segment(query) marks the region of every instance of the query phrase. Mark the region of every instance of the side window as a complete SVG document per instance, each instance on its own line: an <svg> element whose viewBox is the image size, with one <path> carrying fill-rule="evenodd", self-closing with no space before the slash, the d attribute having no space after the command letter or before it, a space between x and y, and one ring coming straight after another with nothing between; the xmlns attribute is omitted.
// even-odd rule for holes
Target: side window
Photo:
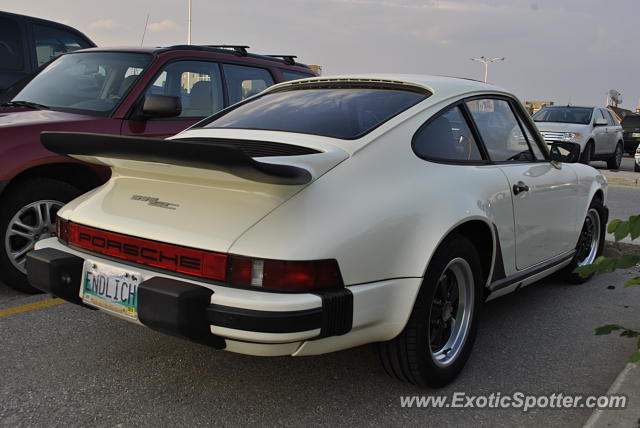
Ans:
<svg viewBox="0 0 640 428"><path fill-rule="evenodd" d="M223 64L223 70L224 72L229 104L234 104L244 99L254 95L262 91L268 87L274 84L273 78L267 70L259 68L235 65L227 64Z"/></svg>
<svg viewBox="0 0 640 428"><path fill-rule="evenodd" d="M18 23L12 19L4 17L0 17L0 70L5 70L18 71L23 69L23 49L21 33Z"/></svg>
<svg viewBox="0 0 640 428"><path fill-rule="evenodd" d="M481 161L482 158L472 134L461 112L459 107L454 107L440 114L418 130L413 139L413 149L419 157L447 160L460 161Z"/></svg>
<svg viewBox="0 0 640 428"><path fill-rule="evenodd" d="M606 110L607 114L609 118L609 124L612 126L620 125L619 124L617 120L614 116L612 112L608 110Z"/></svg>
<svg viewBox="0 0 640 428"><path fill-rule="evenodd" d="M597 109L597 112L595 118L594 123L599 120L604 119L608 122L608 121L604 115L602 109Z"/></svg>
<svg viewBox="0 0 640 428"><path fill-rule="evenodd" d="M315 77L315 76L308 74L292 71L285 70L281 70L284 81L287 81L306 78Z"/></svg>
<svg viewBox="0 0 640 428"><path fill-rule="evenodd" d="M500 99L480 99L466 102L487 149L492 161L527 161L536 160L523 134L519 124L508 102Z"/></svg>
<svg viewBox="0 0 640 428"><path fill-rule="evenodd" d="M43 65L61 54L81 49L88 46L86 42L70 32L51 27L34 24L33 26L36 54L38 66Z"/></svg>
<svg viewBox="0 0 640 428"><path fill-rule="evenodd" d="M534 155L535 160L544 160L545 157L537 143L533 135L529 129L523 121L521 117L518 117L518 121L524 131L524 134L529 143L529 145Z"/></svg>
<svg viewBox="0 0 640 428"><path fill-rule="evenodd" d="M201 61L177 61L166 66L151 85L147 89L146 94L177 96L181 99L182 107L182 114L178 117L207 117L222 109L224 105L221 79L219 67L217 63ZM130 77L135 79L133 73Z"/></svg>

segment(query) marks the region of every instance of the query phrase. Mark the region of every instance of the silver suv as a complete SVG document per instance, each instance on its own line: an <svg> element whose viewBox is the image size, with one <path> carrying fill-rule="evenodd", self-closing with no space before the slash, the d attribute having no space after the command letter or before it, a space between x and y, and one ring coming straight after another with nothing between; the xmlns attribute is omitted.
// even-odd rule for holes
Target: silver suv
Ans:
<svg viewBox="0 0 640 428"><path fill-rule="evenodd" d="M622 160L623 150L623 131L620 124L608 109L595 107L561 106L548 106L536 113L533 118L544 138L549 144L556 141L567 141L577 143L581 146L581 162L587 164L593 160L605 160L609 169L619 169Z"/></svg>

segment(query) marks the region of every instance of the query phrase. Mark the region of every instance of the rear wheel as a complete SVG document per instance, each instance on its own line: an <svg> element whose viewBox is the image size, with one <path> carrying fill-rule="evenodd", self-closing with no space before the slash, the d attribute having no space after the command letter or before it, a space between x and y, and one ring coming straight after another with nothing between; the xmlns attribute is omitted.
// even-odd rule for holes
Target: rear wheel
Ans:
<svg viewBox="0 0 640 428"><path fill-rule="evenodd" d="M616 148L612 156L612 157L607 160L607 168L615 170L619 169L622 161L623 153L623 148L622 143L619 142L616 146Z"/></svg>
<svg viewBox="0 0 640 428"><path fill-rule="evenodd" d="M66 183L55 180L41 178L22 182L10 189L0 202L0 281L17 290L28 293L35 293L40 292L28 284L25 267L27 253L33 249L36 242L55 235L55 218L57 212L64 204L77 196L81 193L78 189Z"/></svg>
<svg viewBox="0 0 640 428"><path fill-rule="evenodd" d="M604 209L601 199L594 199L591 204L587 212L576 247L576 252L574 257L571 262L563 271L565 278L570 282L576 284L580 284L588 281L594 274L584 277L572 272L578 267L590 264L602 253L606 226L603 221L604 217Z"/></svg>
<svg viewBox="0 0 640 428"><path fill-rule="evenodd" d="M441 387L452 381L462 370L471 352L477 331L478 315L482 301L482 270L479 256L473 244L465 238L456 234L449 237L443 242L434 255L426 273L408 322L401 334L390 341L379 344L379 353L382 364L388 374L407 382L422 386Z"/></svg>
<svg viewBox="0 0 640 428"><path fill-rule="evenodd" d="M593 142L589 141L586 145L580 158L580 162L584 164L589 165L590 162L593 158L593 153L594 149Z"/></svg>

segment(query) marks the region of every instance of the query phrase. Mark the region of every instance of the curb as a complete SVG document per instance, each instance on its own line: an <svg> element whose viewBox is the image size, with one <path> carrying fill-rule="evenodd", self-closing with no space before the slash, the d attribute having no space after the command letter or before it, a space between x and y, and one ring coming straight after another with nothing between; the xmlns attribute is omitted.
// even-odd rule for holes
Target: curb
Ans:
<svg viewBox="0 0 640 428"><path fill-rule="evenodd" d="M637 186L640 186L640 178L631 178L617 177L613 177L605 175L607 182L611 185Z"/></svg>
<svg viewBox="0 0 640 428"><path fill-rule="evenodd" d="M638 404L640 401L640 365L633 363L628 363L617 377L605 395L619 394L623 394L627 396L627 406L623 409L606 410L602 409L595 409L582 428L628 427L636 427L640 425L640 408Z"/></svg>

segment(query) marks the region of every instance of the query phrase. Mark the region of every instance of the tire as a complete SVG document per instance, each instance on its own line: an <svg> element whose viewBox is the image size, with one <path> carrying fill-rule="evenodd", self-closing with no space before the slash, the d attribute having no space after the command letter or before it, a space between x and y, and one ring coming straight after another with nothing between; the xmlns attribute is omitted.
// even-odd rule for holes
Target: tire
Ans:
<svg viewBox="0 0 640 428"><path fill-rule="evenodd" d="M416 385L436 388L444 386L454 380L463 368L471 352L475 339L483 296L482 266L476 249L469 240L458 234L451 234L440 246L433 255L406 326L396 338L378 344L378 351L382 365L389 375ZM457 291L458 297L457 302L446 293L446 289Z"/></svg>
<svg viewBox="0 0 640 428"><path fill-rule="evenodd" d="M614 152L612 156L612 157L607 160L607 167L610 169L614 170L618 170L620 167L622 161L623 153L623 148L622 143L618 142L618 143Z"/></svg>
<svg viewBox="0 0 640 428"><path fill-rule="evenodd" d="M12 288L19 291L32 294L41 292L28 284L24 268L24 258L38 240L47 238L55 235L55 214L60 207L80 194L80 190L64 182L43 178L35 178L13 185L0 200L0 281ZM38 212L41 212L38 220Z"/></svg>
<svg viewBox="0 0 640 428"><path fill-rule="evenodd" d="M584 164L589 165L591 160L593 159L593 156L594 146L592 141L588 141L586 145L580 158L580 163Z"/></svg>
<svg viewBox="0 0 640 428"><path fill-rule="evenodd" d="M577 267L592 263L603 251L606 227L603 203L599 198L595 198L590 204L576 247L576 253L570 264L562 270L562 275L565 280L573 284L581 284L590 280L593 276L593 274L583 277L574 272ZM593 224L596 229L589 235L589 224Z"/></svg>

